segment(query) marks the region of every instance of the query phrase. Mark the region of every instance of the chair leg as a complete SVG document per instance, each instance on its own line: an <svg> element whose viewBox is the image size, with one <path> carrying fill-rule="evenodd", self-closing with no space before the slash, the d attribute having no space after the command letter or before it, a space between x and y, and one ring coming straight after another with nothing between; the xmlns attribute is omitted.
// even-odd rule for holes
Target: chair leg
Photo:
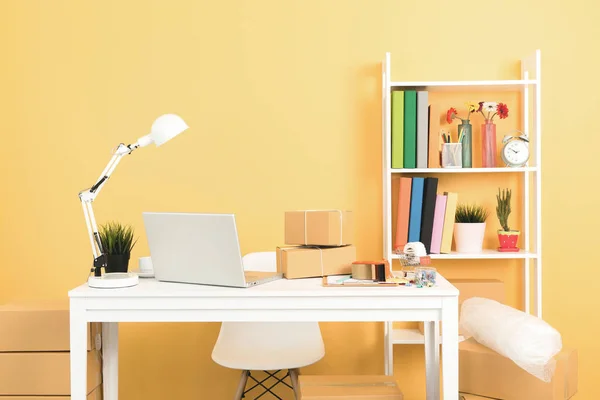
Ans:
<svg viewBox="0 0 600 400"><path fill-rule="evenodd" d="M295 399L298 400L300 399L300 390L298 378L299 373L299 369L295 368L297 369L290 369L289 371L290 379L292 383L293 390L295 395Z"/></svg>
<svg viewBox="0 0 600 400"><path fill-rule="evenodd" d="M244 397L244 393L248 377L249 371L247 370L243 370L241 374L240 379L238 386L238 387L234 400L240 400Z"/></svg>

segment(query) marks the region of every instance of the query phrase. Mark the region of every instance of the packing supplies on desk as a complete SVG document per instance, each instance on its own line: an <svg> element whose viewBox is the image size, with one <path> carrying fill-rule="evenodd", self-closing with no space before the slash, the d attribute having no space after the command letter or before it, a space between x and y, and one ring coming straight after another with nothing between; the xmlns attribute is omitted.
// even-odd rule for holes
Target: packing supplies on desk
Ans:
<svg viewBox="0 0 600 400"><path fill-rule="evenodd" d="M459 391L491 398L517 400L567 400L574 396L578 389L578 354L576 349L564 349L555 356L556 368L551 382L547 383L539 379L521 368L511 360L478 343L472 338L459 343Z"/></svg>
<svg viewBox="0 0 600 400"><path fill-rule="evenodd" d="M335 210L304 210L302 211L291 211L285 212L285 243L289 245L340 246L354 244L354 238L353 215L351 211Z"/></svg>
<svg viewBox="0 0 600 400"><path fill-rule="evenodd" d="M60 300L36 301L13 303L0 306L0 352L51 351L70 351L70 328L69 305L68 299ZM87 346L88 351L101 348L101 323L89 323L88 327Z"/></svg>
<svg viewBox="0 0 600 400"><path fill-rule="evenodd" d="M72 398L69 396L1 396L0 400L69 400ZM86 398L86 400L103 400L103 389L101 384L89 394Z"/></svg>
<svg viewBox="0 0 600 400"><path fill-rule="evenodd" d="M356 248L351 245L346 246L332 247L305 246L285 247L278 247L276 253L278 270L284 274L285 278L290 279L350 274L352 270L352 263L356 258Z"/></svg>
<svg viewBox="0 0 600 400"><path fill-rule="evenodd" d="M299 383L302 400L345 400L349 399L356 400L403 400L403 395L394 378L389 376L371 375L299 375Z"/></svg>
<svg viewBox="0 0 600 400"><path fill-rule="evenodd" d="M468 299L474 297L479 297L486 298L497 301L503 304L505 303L505 287L502 281L494 279L449 279L449 282L459 290L459 318L462 303ZM424 323L419 321L418 326L419 331L424 335ZM459 326L459 336L464 334ZM441 329L441 322L440 324L440 331Z"/></svg>
<svg viewBox="0 0 600 400"><path fill-rule="evenodd" d="M70 352L22 352L20 353L0 353L0 396L70 396ZM87 393L90 393L102 383L102 365L100 352L95 350L87 352Z"/></svg>

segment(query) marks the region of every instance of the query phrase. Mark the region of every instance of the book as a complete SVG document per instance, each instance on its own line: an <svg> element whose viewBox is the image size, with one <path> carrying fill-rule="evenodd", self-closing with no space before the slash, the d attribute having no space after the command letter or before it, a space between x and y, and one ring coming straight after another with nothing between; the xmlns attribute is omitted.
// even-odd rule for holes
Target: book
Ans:
<svg viewBox="0 0 600 400"><path fill-rule="evenodd" d="M398 249L402 250L408 241L408 234L410 210L412 177L401 177L400 180L398 201L397 214L396 231L394 249Z"/></svg>
<svg viewBox="0 0 600 400"><path fill-rule="evenodd" d="M434 177L427 177L424 181L423 197L422 204L421 229L420 227L420 241L424 246L428 254L430 253L432 233L433 231L433 223L438 183L438 178Z"/></svg>
<svg viewBox="0 0 600 400"><path fill-rule="evenodd" d="M413 90L408 90L404 92L404 168L416 168L416 152L417 120L417 93Z"/></svg>
<svg viewBox="0 0 600 400"><path fill-rule="evenodd" d="M446 205L446 201L447 197L443 194L438 194L436 197L436 201L434 213L433 226L432 237L431 241L430 254L439 254L441 247L442 233L445 215Z"/></svg>
<svg viewBox="0 0 600 400"><path fill-rule="evenodd" d="M428 148L429 122L428 91L417 91L417 120L416 153L416 168L428 168Z"/></svg>
<svg viewBox="0 0 600 400"><path fill-rule="evenodd" d="M409 219L408 238L408 242L416 242L420 241L421 218L422 214L422 207L424 184L424 177L412 177L411 194L411 198Z"/></svg>
<svg viewBox="0 0 600 400"><path fill-rule="evenodd" d="M455 218L456 209L457 205L457 193L451 192L444 192L447 198L446 207L443 226L442 233L442 240L440 249L440 253L444 253L446 254L451 252L452 241Z"/></svg>
<svg viewBox="0 0 600 400"><path fill-rule="evenodd" d="M404 91L393 91L391 95L391 148L392 152L391 157L391 168L404 168L404 134L403 136L404 128Z"/></svg>
<svg viewBox="0 0 600 400"><path fill-rule="evenodd" d="M441 168L441 159L440 161L441 153L440 126L440 108L438 104L433 104L429 106L429 123L428 132L429 136L428 145L428 168Z"/></svg>

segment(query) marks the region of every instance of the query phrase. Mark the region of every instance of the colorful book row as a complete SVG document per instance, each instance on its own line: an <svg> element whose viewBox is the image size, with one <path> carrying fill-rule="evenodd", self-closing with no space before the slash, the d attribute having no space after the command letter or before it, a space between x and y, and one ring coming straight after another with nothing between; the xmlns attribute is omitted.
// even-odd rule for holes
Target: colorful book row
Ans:
<svg viewBox="0 0 600 400"><path fill-rule="evenodd" d="M437 193L438 183L438 177L401 177L400 182L397 212L396 232L394 248L402 250L405 244L409 242L419 242L423 243L428 254L450 253L451 249L458 193L452 192Z"/></svg>
<svg viewBox="0 0 600 400"><path fill-rule="evenodd" d="M391 128L392 168L440 168L439 148L440 114L439 106L435 104L429 105L429 96L427 91L404 90L406 91L393 91L391 98Z"/></svg>

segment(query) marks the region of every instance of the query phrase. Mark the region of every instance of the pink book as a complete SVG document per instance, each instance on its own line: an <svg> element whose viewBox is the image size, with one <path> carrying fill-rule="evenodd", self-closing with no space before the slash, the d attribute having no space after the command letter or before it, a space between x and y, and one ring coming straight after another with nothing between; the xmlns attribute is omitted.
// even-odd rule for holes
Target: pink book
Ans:
<svg viewBox="0 0 600 400"><path fill-rule="evenodd" d="M444 223L445 212L447 196L438 194L436 197L436 200L434 212L433 227L431 244L430 251L431 254L439 254L441 247L442 234Z"/></svg>

